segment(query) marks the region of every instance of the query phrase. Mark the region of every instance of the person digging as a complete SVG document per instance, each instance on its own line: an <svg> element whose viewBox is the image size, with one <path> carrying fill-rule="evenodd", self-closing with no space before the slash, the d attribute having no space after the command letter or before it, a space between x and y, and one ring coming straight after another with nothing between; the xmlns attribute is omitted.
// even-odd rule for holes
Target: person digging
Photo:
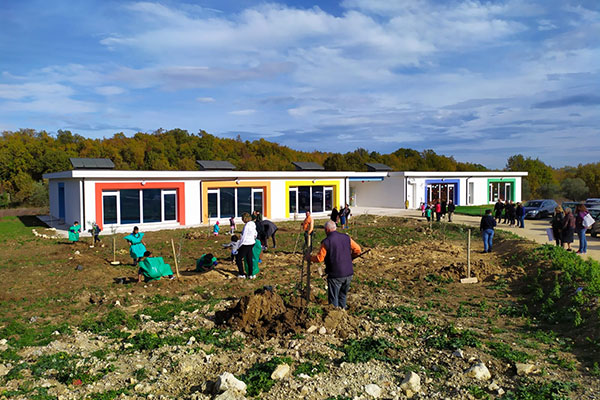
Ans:
<svg viewBox="0 0 600 400"><path fill-rule="evenodd" d="M171 279L175 279L170 265L165 263L162 257L151 257L152 253L150 251L146 251L139 262L138 277L138 282L142 282L142 278L146 282L160 279L165 276Z"/></svg>
<svg viewBox="0 0 600 400"><path fill-rule="evenodd" d="M328 302L335 307L339 307L343 309L347 309L346 300L353 274L353 259L361 255L361 247L346 234L337 232L335 222L331 220L325 223L326 238L321 243L321 247L316 255L307 254L305 259L315 262L325 262L325 274L327 275L328 295Z"/></svg>

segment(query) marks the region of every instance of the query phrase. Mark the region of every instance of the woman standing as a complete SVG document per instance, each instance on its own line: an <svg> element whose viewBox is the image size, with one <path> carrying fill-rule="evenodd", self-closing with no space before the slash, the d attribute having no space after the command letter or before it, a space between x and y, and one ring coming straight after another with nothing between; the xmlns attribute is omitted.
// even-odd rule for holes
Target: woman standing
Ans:
<svg viewBox="0 0 600 400"><path fill-rule="evenodd" d="M139 261L143 258L146 251L146 246L143 240L144 233L139 232L139 227L135 226L132 233L123 238L127 240L130 246L130 255L133 260L133 265L136 266Z"/></svg>
<svg viewBox="0 0 600 400"><path fill-rule="evenodd" d="M560 205L555 208L554 213L551 224L554 238L557 246L562 246L562 241L561 236L564 217L564 213L562 208Z"/></svg>
<svg viewBox="0 0 600 400"><path fill-rule="evenodd" d="M578 204L576 207L576 213L575 217L576 223L576 230L578 235L579 241L579 250L576 252L579 254L586 254L587 250L587 243L586 234L587 228L584 224L584 218L589 214L586 207L582 204Z"/></svg>
<svg viewBox="0 0 600 400"><path fill-rule="evenodd" d="M517 222L517 226L520 228L524 228L524 223L525 211L523 206L520 201L519 203L518 201L516 209Z"/></svg>
<svg viewBox="0 0 600 400"><path fill-rule="evenodd" d="M567 247L567 251L572 251L571 247L571 243L573 242L574 233L576 224L575 219L570 208L566 207L564 211L565 211L565 215L563 219L563 222L561 234L561 238L563 246L563 248L566 243Z"/></svg>
<svg viewBox="0 0 600 400"><path fill-rule="evenodd" d="M237 242L236 264L238 268L238 278L246 279L246 274L244 270L244 265L243 261L245 260L247 264L249 272L253 273L254 269L253 255L252 250L256 243L257 233L256 225L249 213L244 213L242 216L242 220L245 224L242 233L242 238ZM247 278L253 278L252 274Z"/></svg>

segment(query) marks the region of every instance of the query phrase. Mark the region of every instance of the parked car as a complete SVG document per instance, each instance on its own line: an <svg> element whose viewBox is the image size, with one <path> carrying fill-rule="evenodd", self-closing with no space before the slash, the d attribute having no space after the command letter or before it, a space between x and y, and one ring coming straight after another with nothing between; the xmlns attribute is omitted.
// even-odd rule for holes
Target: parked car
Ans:
<svg viewBox="0 0 600 400"><path fill-rule="evenodd" d="M531 200L527 201L524 205L525 211L525 218L538 219L551 217L554 215L554 211L558 204L557 202L551 199L539 199L537 200Z"/></svg>
<svg viewBox="0 0 600 400"><path fill-rule="evenodd" d="M584 205L585 203L586 208L600 208L600 198L589 198L585 201Z"/></svg>

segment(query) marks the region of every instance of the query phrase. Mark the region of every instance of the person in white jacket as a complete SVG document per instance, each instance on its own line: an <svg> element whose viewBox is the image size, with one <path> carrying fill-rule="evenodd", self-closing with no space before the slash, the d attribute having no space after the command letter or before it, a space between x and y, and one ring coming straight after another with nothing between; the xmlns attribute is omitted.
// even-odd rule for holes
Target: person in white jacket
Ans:
<svg viewBox="0 0 600 400"><path fill-rule="evenodd" d="M242 215L242 220L245 224L243 229L241 238L237 243L236 264L238 268L238 278L246 278L243 262L244 258L248 265L249 272L253 270L254 264L253 266L252 250L257 238L257 231L255 223L247 212Z"/></svg>

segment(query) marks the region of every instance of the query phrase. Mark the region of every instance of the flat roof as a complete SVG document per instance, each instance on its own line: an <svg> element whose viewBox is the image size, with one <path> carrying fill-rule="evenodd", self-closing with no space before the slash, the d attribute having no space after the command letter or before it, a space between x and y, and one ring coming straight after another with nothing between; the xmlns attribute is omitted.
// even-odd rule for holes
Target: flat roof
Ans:
<svg viewBox="0 0 600 400"><path fill-rule="evenodd" d="M400 172L389 172L389 176L423 177L481 177L494 176L517 177L527 176L529 172L515 171L445 171L441 172L435 171L402 171Z"/></svg>
<svg viewBox="0 0 600 400"><path fill-rule="evenodd" d="M173 180L180 179L249 179L256 178L261 179L276 178L335 178L358 177L379 177L384 178L388 176L388 172L364 172L342 171L221 171L148 171L126 170L72 170L43 174L44 179L76 179L80 178L111 179L169 179Z"/></svg>

